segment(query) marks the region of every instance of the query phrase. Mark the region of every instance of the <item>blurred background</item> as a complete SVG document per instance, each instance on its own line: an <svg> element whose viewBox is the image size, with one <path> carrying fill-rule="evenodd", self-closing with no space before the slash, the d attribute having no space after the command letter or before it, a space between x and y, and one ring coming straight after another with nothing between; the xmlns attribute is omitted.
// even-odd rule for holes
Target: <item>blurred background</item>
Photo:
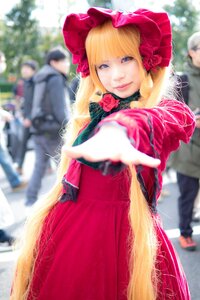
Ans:
<svg viewBox="0 0 200 300"><path fill-rule="evenodd" d="M149 8L155 10L159 10L163 9L167 11L171 20L173 29L173 36L174 56L173 63L176 71L182 71L184 58L186 55L186 48L187 39L195 30L199 30L200 20L199 14L200 8L200 0L173 0L169 1L165 0L160 1L142 0L144 1L132 0L121 1L119 0L108 1L100 0L56 0L52 1L44 0L8 0L6 1L0 1L0 50L5 53L7 62L7 71L0 76L0 106L4 102L12 99L13 95L12 91L14 85L20 77L20 67L23 62L30 58L35 60L42 64L47 51L54 46L61 45L63 46L62 27L65 16L71 12L87 10L89 6L99 6L116 9L131 10L135 10L140 7ZM74 76L76 66L71 65L70 77Z"/></svg>
<svg viewBox="0 0 200 300"><path fill-rule="evenodd" d="M20 118L17 114L22 101L21 88L21 67L24 62L30 59L38 62L40 68L44 63L44 59L49 49L59 45L64 47L62 32L62 28L65 17L68 13L77 12L84 12L91 6L98 6L129 11L141 8L148 8L155 11L161 11L162 9L168 12L172 24L173 36L173 66L176 73L181 73L184 69L183 63L186 59L187 53L187 39L196 31L200 31L200 0L163 0L159 1L143 0L114 0L112 1L96 0L6 0L0 0L0 51L5 52L7 67L4 73L0 73L0 106L15 115L13 126L9 127L8 123L4 129L7 147L10 151L10 139L14 137L20 140L20 132L21 128ZM179 255L188 279L192 296L192 300L199 300L200 280L199 282L200 268L199 251L191 253L185 252L178 246L178 239L179 231L177 227L178 221L177 203L178 191L174 172L168 172L164 177L164 183L166 188L169 193L165 195L166 199L161 199L158 208L166 231L173 243ZM26 218L24 206L24 192L13 193L10 189L4 175L0 169L0 187L5 194L11 206L15 216L15 223L7 229L15 236L20 236ZM0 255L0 300L8 300L12 279L14 262L17 256L17 252L2 252ZM29 179L33 168L34 156L33 151L29 151L25 161L24 176ZM46 193L55 180L55 174L51 172L45 176L43 185L39 195ZM74 78L76 71L76 66L71 64L68 76L70 81ZM194 228L194 235L200 245L200 227L198 223ZM29 150L34 149L30 139Z"/></svg>

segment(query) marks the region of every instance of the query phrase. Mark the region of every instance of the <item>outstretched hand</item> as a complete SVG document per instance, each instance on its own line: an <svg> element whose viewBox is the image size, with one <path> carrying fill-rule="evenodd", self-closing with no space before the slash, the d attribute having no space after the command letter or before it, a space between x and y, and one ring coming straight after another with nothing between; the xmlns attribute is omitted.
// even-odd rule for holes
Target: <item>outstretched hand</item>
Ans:
<svg viewBox="0 0 200 300"><path fill-rule="evenodd" d="M151 167L156 167L160 164L160 160L149 156L139 151L133 147L123 129L114 125L107 124L102 126L98 132L92 137L85 142L77 146L71 147L63 146L63 151L65 151L68 156L74 159L83 158L88 161L92 162L96 162L106 160L110 160L114 162L119 161L127 165L132 164L136 165L140 164L145 165Z"/></svg>

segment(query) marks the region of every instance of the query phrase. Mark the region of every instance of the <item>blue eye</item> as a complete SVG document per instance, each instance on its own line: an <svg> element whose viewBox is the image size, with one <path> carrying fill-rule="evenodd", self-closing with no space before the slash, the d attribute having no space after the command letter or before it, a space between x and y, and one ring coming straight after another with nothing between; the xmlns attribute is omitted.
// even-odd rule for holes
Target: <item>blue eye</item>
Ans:
<svg viewBox="0 0 200 300"><path fill-rule="evenodd" d="M97 65L97 69L101 70L109 67L108 66L107 64L106 64L102 64L98 66Z"/></svg>
<svg viewBox="0 0 200 300"><path fill-rule="evenodd" d="M130 61L134 59L132 56L126 56L122 58L121 60L122 64L124 62Z"/></svg>

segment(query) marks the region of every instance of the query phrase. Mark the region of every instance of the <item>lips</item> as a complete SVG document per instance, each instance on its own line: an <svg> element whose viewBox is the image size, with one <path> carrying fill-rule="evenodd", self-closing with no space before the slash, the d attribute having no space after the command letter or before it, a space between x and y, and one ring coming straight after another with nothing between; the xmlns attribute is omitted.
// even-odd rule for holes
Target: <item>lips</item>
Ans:
<svg viewBox="0 0 200 300"><path fill-rule="evenodd" d="M132 83L126 83L128 84L124 84L116 87L114 88L118 90L125 89Z"/></svg>

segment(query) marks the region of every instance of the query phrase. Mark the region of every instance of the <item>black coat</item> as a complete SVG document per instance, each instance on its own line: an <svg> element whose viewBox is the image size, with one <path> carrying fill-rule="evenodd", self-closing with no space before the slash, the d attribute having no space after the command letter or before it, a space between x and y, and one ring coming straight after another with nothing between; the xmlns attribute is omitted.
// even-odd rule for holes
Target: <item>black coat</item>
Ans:
<svg viewBox="0 0 200 300"><path fill-rule="evenodd" d="M38 73L35 75L34 80L35 85L34 92L33 105L31 115L32 120L38 114L38 110L42 110L45 114L52 114L58 122L62 127L66 125L69 120L70 116L70 103L68 90L69 90L67 82L67 78L62 74L49 65L45 65L44 67L40 69ZM35 129L33 129L32 132L37 133Z"/></svg>
<svg viewBox="0 0 200 300"><path fill-rule="evenodd" d="M28 80L24 80L24 95L23 112L23 117L29 119L31 119L31 114L33 101L34 85L34 79L33 77Z"/></svg>

